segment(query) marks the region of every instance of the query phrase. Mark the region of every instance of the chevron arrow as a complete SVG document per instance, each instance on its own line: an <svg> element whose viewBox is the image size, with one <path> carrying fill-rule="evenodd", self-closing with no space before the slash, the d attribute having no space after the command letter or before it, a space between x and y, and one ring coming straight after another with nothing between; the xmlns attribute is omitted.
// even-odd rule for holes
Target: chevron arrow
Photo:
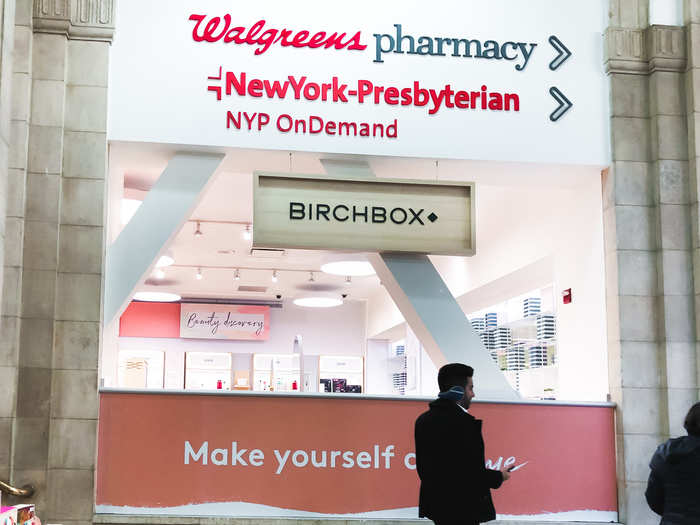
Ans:
<svg viewBox="0 0 700 525"><path fill-rule="evenodd" d="M572 54L570 51L556 36L551 35L548 40L549 42L559 54L550 62L549 66L550 70L554 71L558 69Z"/></svg>
<svg viewBox="0 0 700 525"><path fill-rule="evenodd" d="M558 102L559 106L551 113L549 117L552 122L558 121L573 105L573 103L556 87L550 87L549 92L554 99Z"/></svg>

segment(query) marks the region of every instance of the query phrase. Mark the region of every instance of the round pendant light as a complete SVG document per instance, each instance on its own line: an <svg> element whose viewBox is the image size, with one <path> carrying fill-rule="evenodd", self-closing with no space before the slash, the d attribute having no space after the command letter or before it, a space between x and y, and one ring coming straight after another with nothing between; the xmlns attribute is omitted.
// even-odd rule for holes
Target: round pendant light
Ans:
<svg viewBox="0 0 700 525"><path fill-rule="evenodd" d="M304 297L297 298L293 301L295 305L305 307L320 308L324 308L335 307L343 304L342 299L332 297L314 296Z"/></svg>
<svg viewBox="0 0 700 525"><path fill-rule="evenodd" d="M177 294L173 293L161 292L151 292L145 291L143 292L138 292L134 294L133 299L138 301L151 302L176 302L180 300L181 296Z"/></svg>
<svg viewBox="0 0 700 525"><path fill-rule="evenodd" d="M338 254L326 258L326 262L322 264L321 269L324 273L342 276L354 276L358 277L374 275L376 271L363 255L351 254Z"/></svg>

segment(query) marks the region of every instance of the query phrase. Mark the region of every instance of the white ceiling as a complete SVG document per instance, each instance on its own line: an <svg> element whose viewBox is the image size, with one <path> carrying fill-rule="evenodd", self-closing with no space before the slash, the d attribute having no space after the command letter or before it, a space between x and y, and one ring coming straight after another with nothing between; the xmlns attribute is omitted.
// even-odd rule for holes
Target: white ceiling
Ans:
<svg viewBox="0 0 700 525"><path fill-rule="evenodd" d="M272 300L278 294L287 299L310 294L314 289L336 294L347 293L349 300L366 300L376 292L380 284L377 276L353 277L350 285L345 284L345 277L322 274L319 267L331 253L322 251L288 250L281 257L258 257L251 254L251 242L243 238L245 225L252 222L252 174L254 170L320 174L326 173L320 161L327 158L366 162L378 177L444 180L467 180L490 186L559 187L574 187L590 179L590 167L566 167L566 177L562 176L562 168L555 165L533 165L456 161L378 157L357 158L311 153L230 149L219 171L203 195L193 214L183 226L168 248L174 256L175 264L165 269L166 276L161 280L149 277L136 290L175 292L184 297ZM122 143L110 143L110 189L116 193L122 188L124 197L141 199L156 180L177 148L165 145ZM112 240L118 233L120 195L110 195L109 220ZM263 287L261 292L240 291L239 286ZM197 219L201 221L202 236L194 237ZM273 283L271 278L273 269L278 270L278 282ZM240 268L240 280L234 280L234 270ZM200 267L203 277L200 281L195 276ZM314 271L315 282L309 282L310 271Z"/></svg>

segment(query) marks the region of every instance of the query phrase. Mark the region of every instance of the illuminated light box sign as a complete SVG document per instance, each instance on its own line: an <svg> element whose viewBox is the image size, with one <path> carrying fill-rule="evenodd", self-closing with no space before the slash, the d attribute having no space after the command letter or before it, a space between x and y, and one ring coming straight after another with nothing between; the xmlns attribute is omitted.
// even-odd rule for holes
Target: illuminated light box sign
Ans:
<svg viewBox="0 0 700 525"><path fill-rule="evenodd" d="M474 187L473 183L411 181L384 179L347 180L307 175L296 175L256 173L254 180L254 203L253 242L256 247L277 247L307 249L424 253L467 256L475 253L475 234Z"/></svg>
<svg viewBox="0 0 700 525"><path fill-rule="evenodd" d="M202 304L192 304L182 303L180 314L180 338L247 340L265 340L269 339L270 323L269 306L247 305L238 306L228 305Z"/></svg>
<svg viewBox="0 0 700 525"><path fill-rule="evenodd" d="M350 9L337 10L333 3L307 0L303 11L291 1L250 2L169 0L167 10L152 2L121 0L116 5L120 34L110 51L109 140L189 145L390 156L572 164L604 166L609 163L608 85L601 50L606 23L607 0L445 0L433 9L409 0L359 1Z"/></svg>
<svg viewBox="0 0 700 525"><path fill-rule="evenodd" d="M97 513L146 514L197 516L333 517L388 519L417 517L419 479L415 470L413 427L416 417L427 408L427 401L333 398L261 395L203 395L102 393L100 403L96 503ZM493 492L496 509L503 518L617 522L615 459L614 408L608 407L496 404L473 404L471 413L484 421L487 467L523 465L502 488Z"/></svg>

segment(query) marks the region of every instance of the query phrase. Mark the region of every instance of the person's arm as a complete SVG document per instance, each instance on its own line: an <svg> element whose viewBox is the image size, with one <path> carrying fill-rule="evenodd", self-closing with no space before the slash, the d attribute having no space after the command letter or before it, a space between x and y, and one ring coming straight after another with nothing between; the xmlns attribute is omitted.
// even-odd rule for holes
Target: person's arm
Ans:
<svg viewBox="0 0 700 525"><path fill-rule="evenodd" d="M664 487L663 480L652 470L649 476L647 488L645 494L646 499L649 506L652 511L659 515L663 515L664 511Z"/></svg>
<svg viewBox="0 0 700 525"><path fill-rule="evenodd" d="M470 472L474 472L475 476L479 481L479 485L485 488L496 489L500 487L505 479L504 474L498 470L486 469L484 456L480 453L483 440L479 433L478 428L474 426L470 430L468 450L469 456Z"/></svg>
<svg viewBox="0 0 700 525"><path fill-rule="evenodd" d="M484 464L485 475L485 479L488 487L492 489L498 489L506 479L505 475L502 471L498 470L487 469Z"/></svg>
<svg viewBox="0 0 700 525"><path fill-rule="evenodd" d="M652 511L660 515L664 514L664 504L665 494L663 472L665 467L665 463L661 451L661 447L659 447L653 456L650 465L651 471L649 477L645 496L648 504Z"/></svg>
<svg viewBox="0 0 700 525"><path fill-rule="evenodd" d="M426 425L426 422L419 418L416 422L414 428L414 433L416 460L416 469L418 475L422 482L431 481L436 481L440 476L440 470L445 461L439 456L442 449L436 442L435 429Z"/></svg>

